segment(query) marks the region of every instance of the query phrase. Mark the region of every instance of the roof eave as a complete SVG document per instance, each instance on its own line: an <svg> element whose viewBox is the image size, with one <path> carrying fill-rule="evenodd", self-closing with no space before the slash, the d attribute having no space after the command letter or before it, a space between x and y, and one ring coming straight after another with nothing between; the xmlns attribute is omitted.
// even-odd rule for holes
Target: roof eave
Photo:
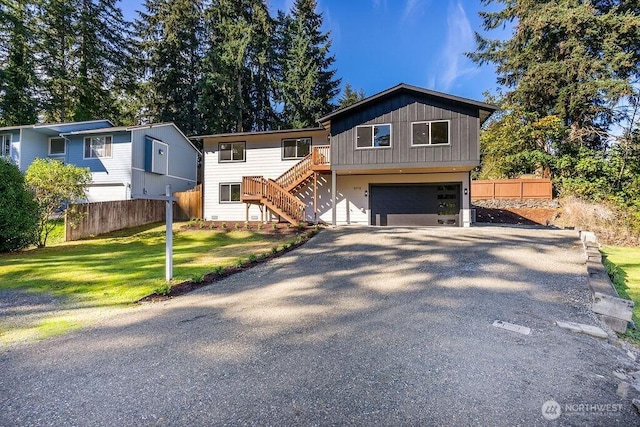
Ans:
<svg viewBox="0 0 640 427"><path fill-rule="evenodd" d="M489 115L498 109L498 107L486 103L431 90L401 83L393 87L373 95L350 106L339 109L325 116L318 119L318 122L325 126L334 118L348 113L348 112L356 110L368 104L397 92L404 91L412 92L439 98L476 107L480 109L489 112Z"/></svg>

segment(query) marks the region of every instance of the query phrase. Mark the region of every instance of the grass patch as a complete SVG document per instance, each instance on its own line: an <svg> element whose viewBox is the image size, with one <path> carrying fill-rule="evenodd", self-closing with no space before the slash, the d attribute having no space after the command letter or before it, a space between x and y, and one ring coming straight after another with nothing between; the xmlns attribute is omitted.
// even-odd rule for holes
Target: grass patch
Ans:
<svg viewBox="0 0 640 427"><path fill-rule="evenodd" d="M46 247L17 253L0 254L0 289L20 289L28 292L50 294L60 299L65 308L92 310L98 307L123 307L159 290L168 291L171 285L200 278L207 274L235 264L239 260L247 260L267 251L275 245L281 245L294 240L296 236L267 235L244 230L225 231L215 230L180 230L181 224L174 224L173 272L175 278L169 283L165 283L165 226L156 224L75 242L59 242ZM21 330L35 339L57 335L88 323L84 317L71 318L68 314L64 316L48 317L39 323L24 325ZM15 342L10 336L21 336L15 323L10 324L0 317L0 343Z"/></svg>
<svg viewBox="0 0 640 427"><path fill-rule="evenodd" d="M603 257L604 264L620 297L634 301L633 320L637 328L640 328L640 248L605 246L601 250ZM626 333L621 335L636 345L640 345L640 329L632 330L628 329Z"/></svg>
<svg viewBox="0 0 640 427"><path fill-rule="evenodd" d="M49 222L54 224L54 227L50 233L47 240L47 245L58 244L64 242L65 234L65 222L63 218L59 219L52 220Z"/></svg>

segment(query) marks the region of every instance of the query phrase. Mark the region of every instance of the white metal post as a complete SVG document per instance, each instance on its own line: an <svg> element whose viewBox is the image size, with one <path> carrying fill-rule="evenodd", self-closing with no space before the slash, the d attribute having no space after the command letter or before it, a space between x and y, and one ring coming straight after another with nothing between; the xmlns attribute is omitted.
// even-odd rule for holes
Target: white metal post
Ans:
<svg viewBox="0 0 640 427"><path fill-rule="evenodd" d="M171 185L166 185L166 194L167 198L166 203L166 273L165 275L166 281L170 281L173 275L172 270L173 263L172 256L173 236L172 232L173 212L173 205L171 189Z"/></svg>

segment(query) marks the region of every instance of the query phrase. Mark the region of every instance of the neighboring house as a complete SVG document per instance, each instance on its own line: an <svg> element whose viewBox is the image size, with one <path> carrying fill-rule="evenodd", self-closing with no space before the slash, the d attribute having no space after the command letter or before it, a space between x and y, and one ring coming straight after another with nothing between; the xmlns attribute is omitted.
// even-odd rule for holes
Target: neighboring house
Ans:
<svg viewBox="0 0 640 427"><path fill-rule="evenodd" d="M322 127L309 129L202 136L204 159L204 219L239 221L272 219L274 214L294 224L305 221L321 221L334 224L469 226L471 222L470 171L480 164L479 127L497 109L492 105L403 84L401 84L318 119Z"/></svg>
<svg viewBox="0 0 640 427"><path fill-rule="evenodd" d="M165 193L166 184L172 184L172 191L185 191L196 186L199 153L188 138L172 123L164 123L116 128L108 119L85 122L33 125L0 128L0 155L8 156L24 172L36 158L51 158L81 167L88 167L92 173L92 182L88 189L87 200L93 202L131 199L138 194L160 195Z"/></svg>

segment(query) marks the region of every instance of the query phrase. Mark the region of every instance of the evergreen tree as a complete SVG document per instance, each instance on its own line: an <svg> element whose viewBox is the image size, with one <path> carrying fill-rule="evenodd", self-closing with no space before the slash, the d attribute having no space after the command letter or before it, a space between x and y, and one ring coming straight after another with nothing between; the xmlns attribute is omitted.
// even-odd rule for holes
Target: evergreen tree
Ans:
<svg viewBox="0 0 640 427"><path fill-rule="evenodd" d="M135 24L142 60L139 69L144 77L138 87L141 94L137 102L142 105L146 116L145 120L160 122L172 121L187 134L195 134L204 132L201 112L197 109L201 88L204 32L203 23L204 0L145 0L144 5L145 12L139 12L139 18Z"/></svg>
<svg viewBox="0 0 640 427"><path fill-rule="evenodd" d="M347 82L345 86L342 94L339 100L338 105L339 108L345 108L358 102L366 98L366 95L363 89L354 90L350 83Z"/></svg>
<svg viewBox="0 0 640 427"><path fill-rule="evenodd" d="M42 107L46 121L64 121L106 118L119 122L120 114L115 107L118 93L129 84L132 78L129 24L124 19L121 11L117 4L119 0L37 0L38 35L37 52L44 96Z"/></svg>
<svg viewBox="0 0 640 427"><path fill-rule="evenodd" d="M209 132L237 132L269 129L276 119L271 105L274 55L272 51L273 23L264 0L214 0L207 11L207 27L209 39L209 48L205 58L205 75L200 107L206 116L207 128Z"/></svg>
<svg viewBox="0 0 640 427"><path fill-rule="evenodd" d="M336 59L330 53L331 42L329 32L323 33L321 29L323 20L321 14L316 12L317 0L295 0L291 20L281 19L280 24L287 27L280 29L280 33L289 33L288 37L283 38L284 45L281 49L284 53L281 65L282 80L279 92L283 106L282 121L286 127L298 128L312 126L319 117L329 112L334 108L332 101L339 92L340 79L335 78L336 71L331 68Z"/></svg>
<svg viewBox="0 0 640 427"><path fill-rule="evenodd" d="M36 84L36 78L34 65L32 57L33 41L33 23L30 4L23 1L9 0L0 5L0 63L3 64L0 70L0 125L9 126L35 123L37 119L37 106L35 98Z"/></svg>
<svg viewBox="0 0 640 427"><path fill-rule="evenodd" d="M74 70L73 69L74 62L71 55L75 42L75 35L76 12L72 3L65 0L39 0L37 8L37 19L38 29L36 50L39 56L39 65L42 84L43 98L40 103L44 114L44 120L50 122L63 122L71 120L74 104L72 95Z"/></svg>
<svg viewBox="0 0 640 427"><path fill-rule="evenodd" d="M622 98L631 94L631 79L638 76L640 33L638 29L639 16L637 2L619 0L581 1L577 0L483 0L484 5L501 2L504 6L501 10L481 13L484 30L492 30L517 21L511 38L504 40L491 40L477 34L477 52L468 55L480 64L491 63L496 65L499 83L507 88L507 101L521 106L525 111L537 113L539 117L556 114L571 131L571 139L592 147L599 147L603 141L602 135L617 118L615 108Z"/></svg>
<svg viewBox="0 0 640 427"><path fill-rule="evenodd" d="M116 121L120 121L120 113L114 107L118 91L132 82L133 71L131 62L130 39L130 25L124 19L120 8L116 6L118 0L81 0L77 7L78 13L76 26L78 31L76 44L71 56L79 63L77 73L73 80L73 91L74 107L72 119L78 121L106 118Z"/></svg>

